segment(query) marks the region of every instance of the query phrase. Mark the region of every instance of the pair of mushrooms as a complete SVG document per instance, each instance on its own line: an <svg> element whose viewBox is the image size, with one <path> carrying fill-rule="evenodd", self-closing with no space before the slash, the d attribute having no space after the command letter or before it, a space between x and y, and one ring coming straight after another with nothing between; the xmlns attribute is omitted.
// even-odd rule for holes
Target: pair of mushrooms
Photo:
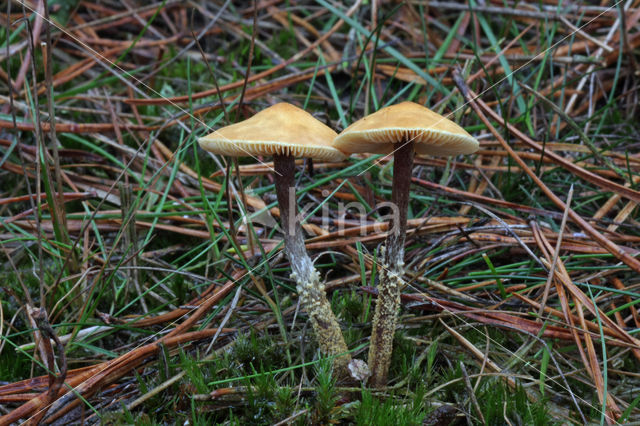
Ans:
<svg viewBox="0 0 640 426"><path fill-rule="evenodd" d="M334 363L335 369L343 371L350 361L349 353L336 318L326 297L324 286L307 253L300 224L296 219L295 190L294 186L295 158L307 157L327 161L341 161L350 153L394 153L392 201L397 207L398 215L392 218L386 240L381 252L378 295L373 323L369 355L370 383L374 386L382 386L386 384L399 307L403 268L408 203L414 153L429 155L453 155L474 153L478 147L478 142L458 125L423 106L410 102L403 102L380 110L355 122L338 135L331 129L314 118L308 113L288 103L275 104L244 121L223 128L199 139L201 147L213 153L234 156L257 155L274 155L275 182L285 243L285 252L290 262L292 271L291 278L296 281L301 305L308 315L321 351L327 355L336 357Z"/></svg>

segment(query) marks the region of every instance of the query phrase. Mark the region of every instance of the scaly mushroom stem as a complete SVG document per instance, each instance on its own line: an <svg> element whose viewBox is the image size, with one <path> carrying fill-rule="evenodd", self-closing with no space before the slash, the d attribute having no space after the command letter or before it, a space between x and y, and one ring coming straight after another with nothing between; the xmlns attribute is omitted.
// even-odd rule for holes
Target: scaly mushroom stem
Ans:
<svg viewBox="0 0 640 426"><path fill-rule="evenodd" d="M346 373L348 364L351 359L339 325L326 297L325 288L306 250L301 226L297 219L297 207L295 201L295 192L291 191L294 185L295 169L294 156L274 155L275 183L280 212L281 221L284 234L285 252L290 262L292 271L291 276L296 282L302 308L307 312L319 346L322 353L331 356L344 354L334 359L334 367L340 375ZM291 192L293 192L293 204L290 203Z"/></svg>
<svg viewBox="0 0 640 426"><path fill-rule="evenodd" d="M397 323L404 262L404 246L406 234L407 216L414 152L414 141L404 141L394 153L394 161L392 191L392 201L397 208L397 216L392 216L388 234L384 247L382 247L377 301L373 321L369 355L369 366L371 373L370 384L375 387L380 387L386 385L393 346L393 339Z"/></svg>

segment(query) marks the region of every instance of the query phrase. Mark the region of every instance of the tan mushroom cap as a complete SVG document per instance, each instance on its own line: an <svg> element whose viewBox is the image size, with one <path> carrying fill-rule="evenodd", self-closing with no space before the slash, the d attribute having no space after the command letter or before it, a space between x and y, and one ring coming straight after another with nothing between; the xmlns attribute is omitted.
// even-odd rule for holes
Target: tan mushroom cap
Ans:
<svg viewBox="0 0 640 426"><path fill-rule="evenodd" d="M479 147L478 142L461 127L455 123L423 106L412 102L405 102L386 107L353 123L341 132L334 141L334 146L346 153L357 153L361 152L378 153L390 153L403 142L413 140L416 153L424 155L444 156L474 153Z"/></svg>
<svg viewBox="0 0 640 426"><path fill-rule="evenodd" d="M299 158L304 157L328 161L341 161L347 156L331 145L337 133L305 111L293 105L286 103L278 103L261 111L248 119L232 125L227 126L199 139L199 143L202 148L213 153L232 156L267 155L288 155Z"/></svg>

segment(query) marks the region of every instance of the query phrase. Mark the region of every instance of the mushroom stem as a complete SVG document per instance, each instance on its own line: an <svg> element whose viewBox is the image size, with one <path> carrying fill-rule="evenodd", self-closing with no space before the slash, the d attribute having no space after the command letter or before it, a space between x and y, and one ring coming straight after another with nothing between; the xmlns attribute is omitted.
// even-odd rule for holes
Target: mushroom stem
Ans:
<svg viewBox="0 0 640 426"><path fill-rule="evenodd" d="M404 246L406 234L407 217L414 152L414 141L405 141L394 151L394 161L392 191L392 202L397 208L397 213L392 216L388 234L384 247L382 247L377 301L373 321L369 355L369 368L371 372L370 384L375 387L380 387L386 385L393 346L393 339L397 323L404 262Z"/></svg>
<svg viewBox="0 0 640 426"><path fill-rule="evenodd" d="M400 147L394 152L394 166L392 186L392 203L397 206L398 212L397 217L392 216L390 232L386 240L387 252L387 259L390 265L402 265L404 258L404 245L406 234L408 208L411 182L414 153L414 141L407 141L402 143Z"/></svg>
<svg viewBox="0 0 640 426"><path fill-rule="evenodd" d="M306 250L302 229L300 223L297 219L297 206L295 200L294 180L295 176L295 162L293 156L281 155L274 155L275 183L280 212L281 221L284 235L285 251L292 269L291 278L296 281L301 305L308 315L322 353L331 356L341 355L334 359L334 368L341 374L346 373L348 364L351 359L339 325L325 294L325 287Z"/></svg>
<svg viewBox="0 0 640 426"><path fill-rule="evenodd" d="M295 191L290 190L294 188L295 172L295 160L293 156L279 155L274 155L275 184L285 242L285 251L291 263L292 272L296 274L300 279L308 278L313 274L314 268L312 262L307 253L304 242L304 238L301 226L296 217L297 213L297 206L295 200Z"/></svg>

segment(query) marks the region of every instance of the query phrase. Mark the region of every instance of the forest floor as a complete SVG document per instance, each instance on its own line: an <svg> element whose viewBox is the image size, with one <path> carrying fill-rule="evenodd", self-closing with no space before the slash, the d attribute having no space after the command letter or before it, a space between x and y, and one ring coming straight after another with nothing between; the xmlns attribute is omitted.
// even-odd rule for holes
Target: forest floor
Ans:
<svg viewBox="0 0 640 426"><path fill-rule="evenodd" d="M405 1L261 0L256 2L206 1L53 1L0 1L0 187L0 424L21 422L111 424L540 424L628 423L640 421L640 225L637 205L640 201L640 1L595 2L507 1ZM413 169L400 314L387 386L375 388L334 375L331 360L319 352L284 255L270 157L231 159L202 151L197 138L282 101L305 109L337 132L377 109L404 101L420 103L458 123L481 144L476 154L448 158L416 156ZM378 255L385 236L386 211L381 204L391 199L393 156L358 154L338 163L298 162L296 199L305 210L305 239L353 358L366 361L376 296Z"/></svg>

